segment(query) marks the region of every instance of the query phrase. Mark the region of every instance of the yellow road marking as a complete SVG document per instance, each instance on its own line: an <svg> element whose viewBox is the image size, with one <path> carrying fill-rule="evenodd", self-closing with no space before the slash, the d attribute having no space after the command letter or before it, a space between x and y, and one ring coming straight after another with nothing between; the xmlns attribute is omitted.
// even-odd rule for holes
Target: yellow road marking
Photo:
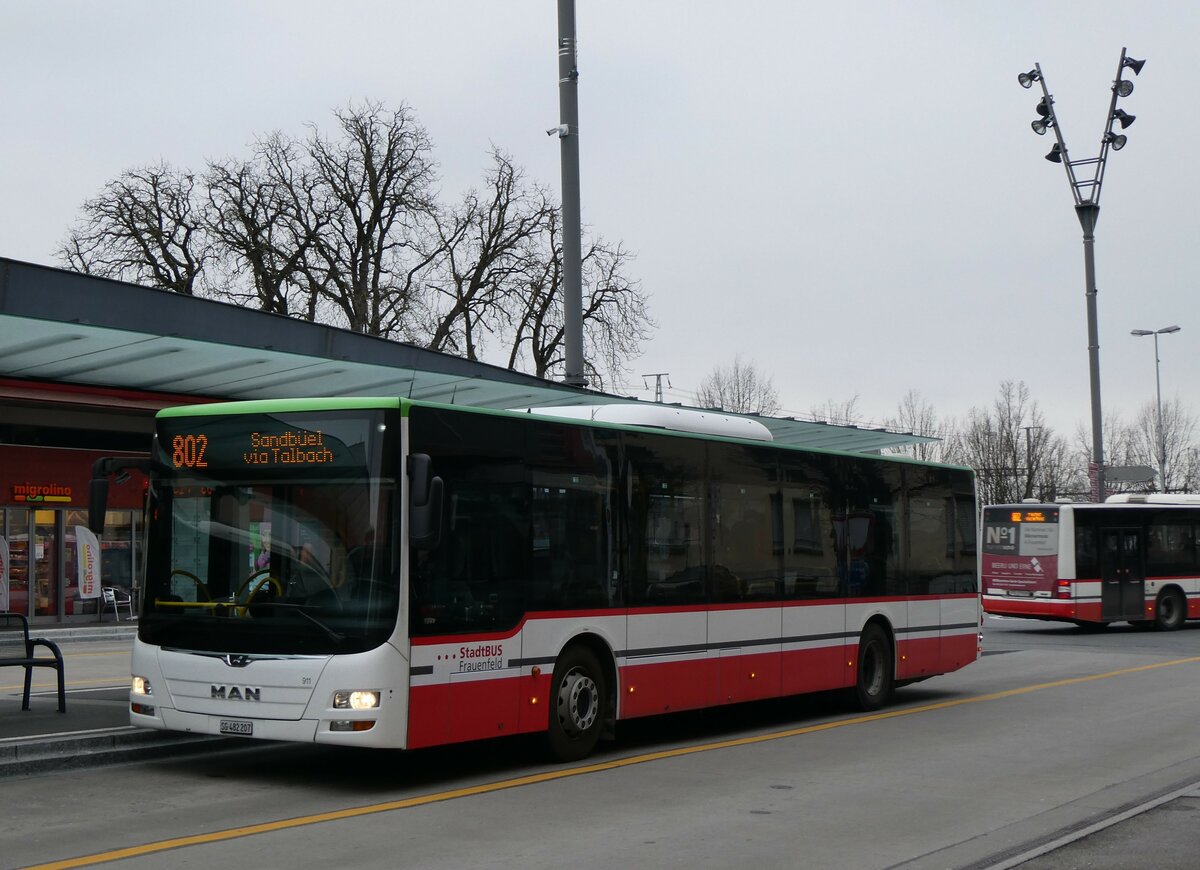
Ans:
<svg viewBox="0 0 1200 870"><path fill-rule="evenodd" d="M25 870L65 870L147 855L190 846L202 845L333 821L343 820L421 806L627 767L649 762L805 735L833 729L1016 696L1042 690L1073 685L1184 664L1200 663L1200 656L1196 656L1117 670L1109 672L1042 683L976 696L871 714L759 735L654 752L577 767L556 770L490 783L397 800L164 840L60 861L31 866Z"/></svg>

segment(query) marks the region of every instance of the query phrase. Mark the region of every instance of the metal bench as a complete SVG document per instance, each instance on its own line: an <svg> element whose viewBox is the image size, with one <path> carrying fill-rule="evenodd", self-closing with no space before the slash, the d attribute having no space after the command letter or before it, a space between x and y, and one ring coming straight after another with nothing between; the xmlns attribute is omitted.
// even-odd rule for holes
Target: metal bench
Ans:
<svg viewBox="0 0 1200 870"><path fill-rule="evenodd" d="M28 619L23 614L0 612L0 667L12 666L25 668L25 674L22 710L29 710L33 667L50 667L58 672L58 712L66 713L64 661L59 647L52 641L41 638L30 638ZM40 646L49 649L54 657L35 656L35 648ZM18 624L20 628L20 639L13 642L7 642L16 638Z"/></svg>

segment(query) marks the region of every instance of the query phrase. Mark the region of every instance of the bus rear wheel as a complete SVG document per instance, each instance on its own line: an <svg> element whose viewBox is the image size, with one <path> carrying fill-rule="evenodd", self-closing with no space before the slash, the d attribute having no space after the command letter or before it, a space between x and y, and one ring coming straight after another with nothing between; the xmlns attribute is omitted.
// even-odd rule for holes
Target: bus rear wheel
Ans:
<svg viewBox="0 0 1200 870"><path fill-rule="evenodd" d="M607 716L607 692L604 673L595 655L585 647L575 645L564 652L556 665L552 681L550 701L552 706L547 737L549 752L554 759L561 762L577 761L588 756L595 749Z"/></svg>
<svg viewBox="0 0 1200 870"><path fill-rule="evenodd" d="M1171 631L1179 629L1184 624L1186 617L1186 604L1182 595L1177 589L1167 589L1160 593L1156 603L1154 624L1156 629L1162 631Z"/></svg>
<svg viewBox="0 0 1200 870"><path fill-rule="evenodd" d="M878 710L888 702L894 689L894 667L892 646L885 631L877 624L872 623L866 626L860 638L856 687L856 699L860 708L865 711Z"/></svg>

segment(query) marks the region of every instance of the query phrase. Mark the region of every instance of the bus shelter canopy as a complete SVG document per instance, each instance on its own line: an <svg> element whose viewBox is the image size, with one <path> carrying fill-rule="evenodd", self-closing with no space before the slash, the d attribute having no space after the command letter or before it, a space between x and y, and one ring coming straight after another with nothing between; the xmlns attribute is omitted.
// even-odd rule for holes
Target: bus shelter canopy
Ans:
<svg viewBox="0 0 1200 870"><path fill-rule="evenodd" d="M394 395L421 400L498 409L619 404L654 405L637 399L573 387L514 371L355 332L228 304L0 258L0 378L167 394L181 401L217 401L318 396L340 397ZM778 444L854 452L873 452L936 439L877 428L846 427L795 419L747 415L763 424Z"/></svg>

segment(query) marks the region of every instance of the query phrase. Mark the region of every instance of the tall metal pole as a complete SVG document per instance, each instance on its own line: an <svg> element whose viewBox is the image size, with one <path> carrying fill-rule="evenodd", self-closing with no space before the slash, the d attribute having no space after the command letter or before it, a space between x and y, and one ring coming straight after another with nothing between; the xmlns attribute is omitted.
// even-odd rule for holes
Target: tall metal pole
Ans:
<svg viewBox="0 0 1200 870"><path fill-rule="evenodd" d="M1105 492L1104 458L1100 390L1099 351L1094 251L1094 231L1100 207L1094 202L1086 202L1075 207L1083 232L1085 264L1085 292L1087 315L1090 387L1091 395L1092 461L1095 467L1097 501L1104 502Z"/></svg>
<svg viewBox="0 0 1200 870"><path fill-rule="evenodd" d="M1160 362L1158 340L1160 334L1156 331L1154 335L1155 368L1156 380L1157 426L1160 485L1163 492L1167 492L1165 465L1165 458L1166 448L1162 417L1162 407L1160 373Z"/></svg>
<svg viewBox="0 0 1200 870"><path fill-rule="evenodd" d="M575 0L557 0L560 120L559 127L562 193L564 295L564 338L565 366L564 383L582 388L587 385L583 361L580 186L578 137L579 133L577 84L578 76L576 49Z"/></svg>

